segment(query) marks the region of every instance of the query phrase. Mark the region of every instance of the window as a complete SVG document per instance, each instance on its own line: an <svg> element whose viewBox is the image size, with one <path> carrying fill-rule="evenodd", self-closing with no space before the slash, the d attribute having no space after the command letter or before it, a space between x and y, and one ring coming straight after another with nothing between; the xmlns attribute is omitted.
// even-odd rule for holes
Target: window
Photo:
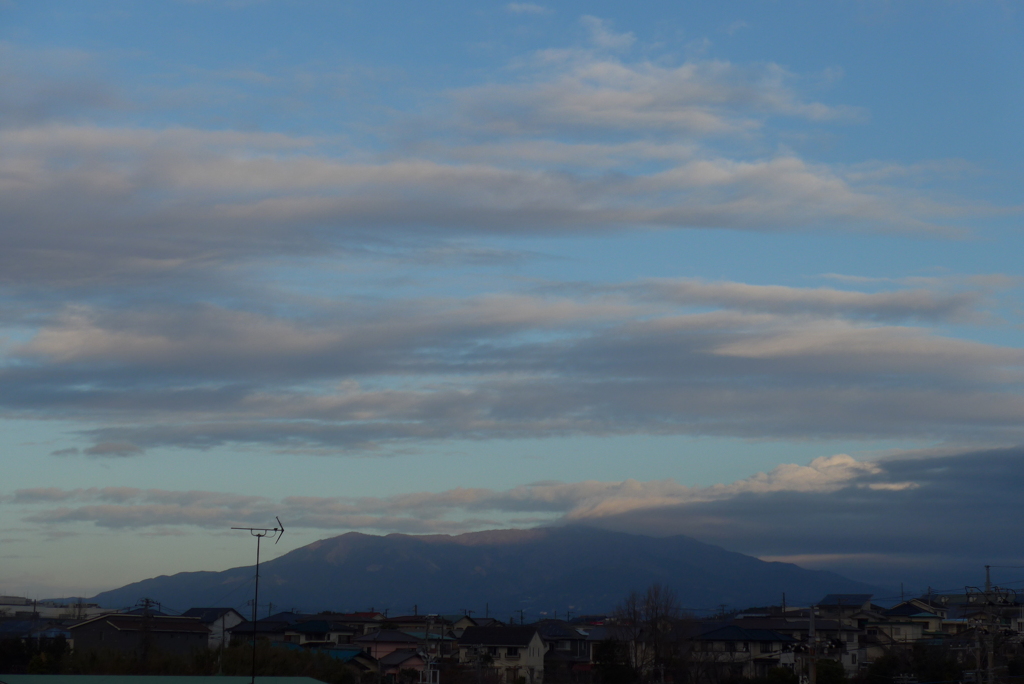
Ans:
<svg viewBox="0 0 1024 684"><path fill-rule="evenodd" d="M506 647L506 657L519 657L519 647Z"/></svg>
<svg viewBox="0 0 1024 684"><path fill-rule="evenodd" d="M895 627L894 630L894 634L897 635L901 635L901 628L899 627Z"/></svg>
<svg viewBox="0 0 1024 684"><path fill-rule="evenodd" d="M498 647L494 646L490 646L492 647L488 647L488 655L492 657L496 657L499 655L499 651Z"/></svg>

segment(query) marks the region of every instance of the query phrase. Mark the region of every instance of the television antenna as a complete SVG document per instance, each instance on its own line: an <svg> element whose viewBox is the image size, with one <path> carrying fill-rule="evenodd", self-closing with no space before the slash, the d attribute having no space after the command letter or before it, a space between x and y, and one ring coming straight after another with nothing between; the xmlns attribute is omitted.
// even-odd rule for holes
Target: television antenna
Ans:
<svg viewBox="0 0 1024 684"><path fill-rule="evenodd" d="M255 684L256 660L256 639L258 608L259 571L260 555L260 545L263 538L276 535L275 544L279 542L285 530L279 518L274 516L278 526L271 528L256 528L234 527L230 529L249 531L251 535L257 539L257 549L255 571L255 587L253 603L252 620L253 626L252 645L251 684Z"/></svg>

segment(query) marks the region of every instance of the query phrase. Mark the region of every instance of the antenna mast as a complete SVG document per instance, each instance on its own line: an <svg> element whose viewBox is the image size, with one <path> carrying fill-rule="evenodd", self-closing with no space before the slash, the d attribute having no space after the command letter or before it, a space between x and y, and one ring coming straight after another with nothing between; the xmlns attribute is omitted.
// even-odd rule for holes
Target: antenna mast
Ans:
<svg viewBox="0 0 1024 684"><path fill-rule="evenodd" d="M279 542L285 530L278 516L274 516L278 526L271 528L254 528L234 527L230 529L249 531L251 535L257 539L257 549L255 571L255 589L253 603L252 621L253 625L252 644L251 684L255 684L256 662L256 636L258 609L259 570L260 556L260 545L262 538L276 534L275 544Z"/></svg>

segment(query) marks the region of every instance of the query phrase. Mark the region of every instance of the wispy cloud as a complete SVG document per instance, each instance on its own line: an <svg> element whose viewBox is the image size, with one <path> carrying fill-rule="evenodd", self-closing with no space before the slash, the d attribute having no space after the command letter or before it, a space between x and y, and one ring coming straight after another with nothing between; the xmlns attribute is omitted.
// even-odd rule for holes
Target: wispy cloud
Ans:
<svg viewBox="0 0 1024 684"><path fill-rule="evenodd" d="M505 7L507 11L513 14L538 15L548 14L553 11L549 8L535 3L521 2L513 2L507 4Z"/></svg>
<svg viewBox="0 0 1024 684"><path fill-rule="evenodd" d="M588 15L581 18L582 22L589 32L590 39L596 47L618 51L626 50L632 46L636 40L635 34L628 32L620 33L614 31L606 20L593 16Z"/></svg>
<svg viewBox="0 0 1024 684"><path fill-rule="evenodd" d="M535 483L503 491L460 488L434 493L411 493L379 498L368 497L352 498L290 496L282 499L202 491L174 491L117 487L73 489L45 488L18 490L8 497L12 503L28 506L62 505L28 514L25 521L37 523L91 522L101 527L132 528L179 526L223 527L281 515L298 527L341 529L354 528L382 531L439 530L467 530L501 523L495 514L542 514L550 521L572 521L591 520L642 509L728 499L741 495L775 492L830 492L862 482L861 487L885 470L876 464L859 462L844 454L816 459L807 466L788 464L735 483L705 487L682 486L671 480L644 482L629 480L621 482Z"/></svg>

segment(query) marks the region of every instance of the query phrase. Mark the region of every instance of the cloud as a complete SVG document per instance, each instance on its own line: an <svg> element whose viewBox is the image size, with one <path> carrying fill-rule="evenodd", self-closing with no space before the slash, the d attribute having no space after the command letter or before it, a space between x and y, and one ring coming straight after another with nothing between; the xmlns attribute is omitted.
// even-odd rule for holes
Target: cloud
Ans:
<svg viewBox="0 0 1024 684"><path fill-rule="evenodd" d="M535 3L513 2L505 6L507 12L514 14L540 15L552 13L551 9Z"/></svg>
<svg viewBox="0 0 1024 684"><path fill-rule="evenodd" d="M741 20L736 20L727 26L725 30L726 33L731 36L744 29L750 28L750 24L748 22Z"/></svg>
<svg viewBox="0 0 1024 684"><path fill-rule="evenodd" d="M869 293L837 290L828 288L802 288L756 285L731 282L708 282L697 279L662 279L647 281L638 285L655 295L677 303L726 307L731 309L786 314L808 314L892 321L919 320L978 321L982 294L977 291L944 292L922 289Z"/></svg>
<svg viewBox="0 0 1024 684"><path fill-rule="evenodd" d="M90 456L107 457L122 457L139 455L143 453L143 449L139 446L126 441L106 441L95 444L91 447L85 449L83 453Z"/></svg>
<svg viewBox="0 0 1024 684"><path fill-rule="evenodd" d="M412 493L383 497L316 497L290 496L277 501L267 497L203 491L176 491L119 487L73 489L43 488L17 490L9 499L17 504L35 506L58 503L62 506L33 513L25 519L34 523L91 522L101 527L122 528L186 525L215 528L282 515L296 527L373 529L378 531L413 530L418 524L422 530L466 530L499 523L494 514L542 514L549 520L579 521L608 517L634 510L733 498L739 495L784 491L803 492L833 492L859 479L882 472L876 464L858 462L845 454L815 459L807 466L788 464L734 483L709 487L686 487L671 480L644 482L629 480L621 482L536 483L502 491L480 488L458 488L435 493ZM458 522L449 518L458 513Z"/></svg>
<svg viewBox="0 0 1024 684"><path fill-rule="evenodd" d="M86 52L70 49L30 49L0 40L0 129L39 124L45 121L76 121L99 111L121 108L125 105L114 88L99 77L95 60Z"/></svg>
<svg viewBox="0 0 1024 684"><path fill-rule="evenodd" d="M582 17L581 21L589 32L591 41L597 48L619 51L628 50L636 40L634 33L616 33L610 27L609 22L600 18L588 15Z"/></svg>
<svg viewBox="0 0 1024 684"><path fill-rule="evenodd" d="M1022 557L1012 540L1021 532L1016 527L1021 505L1016 496L1024 451L1017 449L971 452L936 458L887 459L875 462L878 469L832 491L777 491L755 496L742 495L732 499L630 511L617 518L601 519L600 524L609 528L665 534L683 533L736 550L772 559L790 558L889 585L900 578L917 584L920 591L926 585L951 588L975 582L982 572L981 559L994 564L1021 565ZM1000 520L1000 534L991 534L991 520ZM970 506L948 506L952 501L972 501Z"/></svg>
<svg viewBox="0 0 1024 684"><path fill-rule="evenodd" d="M666 168L593 176L593 170L554 170L515 168L496 159L471 163L412 159L370 163L302 151L311 141L272 134L217 134L191 130L107 130L74 126L0 131L5 156L0 162L0 210L6 218L0 230L6 246L0 257L0 285L116 286L132 282L158 283L174 275L184 282L261 260L342 254L365 245L370 229L397 243L493 236L585 235L634 228L722 228L764 231L820 230L892 230L941 234L947 213L940 205L900 201L855 186L831 169L788 156L741 162L719 157L694 157ZM657 107L609 111L582 102L570 106L583 117L635 118L629 127L658 126L647 118L662 116ZM558 122L571 122L575 114L550 112ZM486 101L496 104L505 96L496 92ZM566 90L553 88L553 96L563 98Z"/></svg>
<svg viewBox="0 0 1024 684"><path fill-rule="evenodd" d="M786 84L791 77L778 66L745 67L717 60L691 61L675 67L646 62L631 63L579 53L556 54L540 60L537 76L520 85L490 84L468 88L454 93L456 103L460 105L464 127L496 133L524 135L563 134L577 139L583 135L594 137L601 133L624 133L641 139L666 132L698 139L708 136L744 137L757 133L766 115L792 116L814 120L840 119L861 116L858 110L802 101Z"/></svg>

